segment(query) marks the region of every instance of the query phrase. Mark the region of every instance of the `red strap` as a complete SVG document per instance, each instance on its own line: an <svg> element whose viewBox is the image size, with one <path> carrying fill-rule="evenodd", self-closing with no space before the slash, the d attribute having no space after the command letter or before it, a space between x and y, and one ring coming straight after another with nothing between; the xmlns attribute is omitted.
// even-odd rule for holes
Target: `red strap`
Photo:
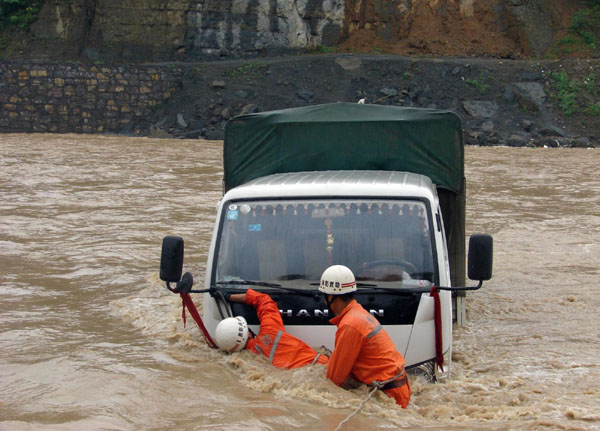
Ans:
<svg viewBox="0 0 600 431"><path fill-rule="evenodd" d="M439 292L435 286L433 286L430 293L434 300L434 315L435 337L436 358L435 361L440 370L443 370L444 360L442 349L443 349L442 336L441 306Z"/></svg>
<svg viewBox="0 0 600 431"><path fill-rule="evenodd" d="M186 306L202 332L208 344L213 348L217 348L216 344L213 340L205 327L201 318L189 294L185 293L180 293L182 300L182 317L185 328L186 320L185 312Z"/></svg>

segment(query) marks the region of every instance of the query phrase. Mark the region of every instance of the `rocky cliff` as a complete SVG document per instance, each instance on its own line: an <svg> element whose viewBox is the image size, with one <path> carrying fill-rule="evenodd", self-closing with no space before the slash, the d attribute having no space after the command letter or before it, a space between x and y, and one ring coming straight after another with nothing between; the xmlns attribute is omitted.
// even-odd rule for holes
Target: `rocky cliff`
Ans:
<svg viewBox="0 0 600 431"><path fill-rule="evenodd" d="M117 0L45 0L37 20L26 34L16 34L10 49L4 49L3 58L34 58L38 60L54 60L77 59L84 61L193 61L219 57L242 57L277 54L310 50L329 51L333 46L339 52L376 52L402 54L490 56L506 58L537 57L544 55L568 25L574 11L585 4L585 0L225 0L131 0L124 2Z"/></svg>

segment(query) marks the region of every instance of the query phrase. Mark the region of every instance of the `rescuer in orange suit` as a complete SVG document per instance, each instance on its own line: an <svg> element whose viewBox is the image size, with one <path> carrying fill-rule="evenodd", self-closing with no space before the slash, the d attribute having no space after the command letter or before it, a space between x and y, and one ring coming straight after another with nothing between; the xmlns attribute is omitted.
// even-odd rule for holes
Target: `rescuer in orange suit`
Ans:
<svg viewBox="0 0 600 431"><path fill-rule="evenodd" d="M410 386L407 375L404 369L405 361L402 355L397 351L391 339L374 316L365 310L354 298L356 287L355 277L350 269L341 265L335 265L328 268L323 272L320 282L319 290L324 294L327 305L335 316L329 322L337 326L334 349L327 364L327 377L341 387L348 377L368 385L372 384L377 386L404 408L408 406L410 398Z"/></svg>
<svg viewBox="0 0 600 431"><path fill-rule="evenodd" d="M255 353L265 356L274 366L289 369L317 363L326 364L328 360L327 356L319 354L305 342L285 332L284 325L276 302L265 294L249 289L243 294L233 294L229 295L229 301L248 304L255 308L259 319L260 325L259 333L254 337L248 327L246 320L241 316L226 318L218 324L215 333L215 342L220 349L229 352L239 351L245 348Z"/></svg>

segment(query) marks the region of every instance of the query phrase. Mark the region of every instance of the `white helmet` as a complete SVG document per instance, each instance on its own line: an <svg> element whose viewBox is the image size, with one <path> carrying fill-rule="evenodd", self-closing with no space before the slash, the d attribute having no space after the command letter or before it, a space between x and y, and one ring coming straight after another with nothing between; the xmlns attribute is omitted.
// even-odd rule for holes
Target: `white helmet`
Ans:
<svg viewBox="0 0 600 431"><path fill-rule="evenodd" d="M238 316L236 317L230 317L223 320L217 325L215 335L215 342L220 349L231 353L241 350L244 348L248 339L248 326L244 317Z"/></svg>
<svg viewBox="0 0 600 431"><path fill-rule="evenodd" d="M356 291L357 289L354 275L348 267L341 265L333 265L326 269L322 274L319 287L319 291L326 294L336 295L340 295Z"/></svg>

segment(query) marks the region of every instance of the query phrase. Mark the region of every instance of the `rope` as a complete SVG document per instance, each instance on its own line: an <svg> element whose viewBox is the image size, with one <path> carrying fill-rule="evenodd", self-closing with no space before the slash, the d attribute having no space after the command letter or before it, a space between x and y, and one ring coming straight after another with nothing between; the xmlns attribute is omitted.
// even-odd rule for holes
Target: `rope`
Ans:
<svg viewBox="0 0 600 431"><path fill-rule="evenodd" d="M358 414L366 402L368 401L378 388L377 386L374 386L365 399L360 402L360 403L354 412L349 415L343 420L337 426L334 431L339 431L344 424L357 414Z"/></svg>
<svg viewBox="0 0 600 431"><path fill-rule="evenodd" d="M369 385L373 385L372 389L368 394L366 398L361 401L358 406L354 411L338 424L334 431L339 431L344 424L357 414L358 414L366 402L370 399L377 389L381 389L387 384L394 381L400 377L404 374L404 369L402 369L401 373L387 380L383 381L374 381Z"/></svg>

